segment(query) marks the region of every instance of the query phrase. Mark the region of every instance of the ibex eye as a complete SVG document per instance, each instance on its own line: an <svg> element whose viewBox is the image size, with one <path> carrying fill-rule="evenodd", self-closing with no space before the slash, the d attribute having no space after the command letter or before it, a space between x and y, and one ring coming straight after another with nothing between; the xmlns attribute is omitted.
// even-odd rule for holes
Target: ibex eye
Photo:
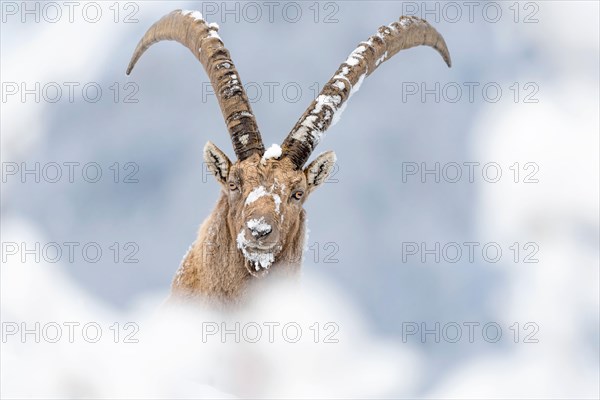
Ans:
<svg viewBox="0 0 600 400"><path fill-rule="evenodd" d="M297 191L293 193L292 197L296 200L300 200L303 196L304 192L302 191Z"/></svg>
<svg viewBox="0 0 600 400"><path fill-rule="evenodd" d="M235 183L231 182L229 182L229 188L232 192L233 191L237 190L237 185Z"/></svg>

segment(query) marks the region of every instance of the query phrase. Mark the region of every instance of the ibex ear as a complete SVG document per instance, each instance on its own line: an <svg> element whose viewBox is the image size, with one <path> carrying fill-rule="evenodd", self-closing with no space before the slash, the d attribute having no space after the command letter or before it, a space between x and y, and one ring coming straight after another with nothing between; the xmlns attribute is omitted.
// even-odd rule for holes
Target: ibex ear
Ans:
<svg viewBox="0 0 600 400"><path fill-rule="evenodd" d="M204 150L204 158L205 164L209 171L213 173L220 184L225 185L227 181L231 163L228 157L217 147L210 141L206 143Z"/></svg>
<svg viewBox="0 0 600 400"><path fill-rule="evenodd" d="M323 183L332 171L336 161L336 155L332 150L319 155L316 159L307 166L304 170L307 179L308 187L308 192L310 192Z"/></svg>

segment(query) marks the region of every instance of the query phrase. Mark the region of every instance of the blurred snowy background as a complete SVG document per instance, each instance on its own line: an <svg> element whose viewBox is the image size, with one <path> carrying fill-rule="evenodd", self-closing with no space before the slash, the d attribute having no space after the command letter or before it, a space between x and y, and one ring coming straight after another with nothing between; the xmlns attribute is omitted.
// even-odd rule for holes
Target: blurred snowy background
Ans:
<svg viewBox="0 0 600 400"><path fill-rule="evenodd" d="M158 397L275 396L599 398L599 4L587 1L505 2L263 2L77 2L70 21L68 2L1 2L1 156L2 160L1 397ZM369 77L317 151L336 150L340 168L307 202L310 233L301 295L286 290L265 294L245 317L258 321L298 321L307 340L311 323L333 321L339 328L338 343L242 343L236 347L198 341L198 323L226 318L208 313L156 319L154 312L166 295L178 264L217 199L219 187L202 166L201 149L208 139L233 155L222 117L203 70L188 50L175 43L160 43L147 52L129 78L123 73L138 40L154 21L175 8L203 10L206 20L217 22L253 103L265 144L280 143L315 95L356 44L405 13L428 19L446 38L454 66L448 70L437 53L423 47L402 52ZM64 337L55 345L30 333L22 344L20 329L68 321L98 322L108 338L113 321L133 321L140 327L138 344L69 342ZM420 176L423 168L432 169L439 163L439 183L433 172ZM68 242L77 242L71 261ZM461 166L462 178L454 179L457 165ZM96 246L103 252L91 263ZM84 180L81 167L90 163ZM97 168L103 174L92 184ZM471 183L468 164L475 168Z"/></svg>

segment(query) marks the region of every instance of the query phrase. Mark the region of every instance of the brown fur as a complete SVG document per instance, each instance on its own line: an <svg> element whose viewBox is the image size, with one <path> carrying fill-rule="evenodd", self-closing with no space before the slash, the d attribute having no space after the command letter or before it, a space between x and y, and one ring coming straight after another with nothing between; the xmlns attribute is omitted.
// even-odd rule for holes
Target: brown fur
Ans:
<svg viewBox="0 0 600 400"><path fill-rule="evenodd" d="M293 191L299 189L307 191L308 185L305 171L296 171L288 160L267 160L264 166L257 154L248 159L232 165L228 175L233 179L239 179L240 190L231 193L225 182L220 182L223 186L219 199L213 211L200 227L197 238L181 265L172 283L172 297L179 298L205 300L222 304L242 302L252 282L258 280L248 272L253 270L252 265L245 258L237 246L236 238L248 217L255 214L266 215L275 213L275 204L271 197L265 196L248 205L244 205L248 194L258 186L269 187L277 184L286 186L281 192L280 219L277 224L281 247L269 269L269 274L274 273L279 275L296 276L300 269L305 236L305 212L302 206L306 196L299 203L290 197Z"/></svg>

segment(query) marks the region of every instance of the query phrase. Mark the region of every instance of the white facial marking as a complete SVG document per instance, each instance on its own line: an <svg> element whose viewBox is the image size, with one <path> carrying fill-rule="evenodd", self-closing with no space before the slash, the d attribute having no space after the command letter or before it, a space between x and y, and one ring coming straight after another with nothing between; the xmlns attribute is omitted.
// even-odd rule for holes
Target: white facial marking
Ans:
<svg viewBox="0 0 600 400"><path fill-rule="evenodd" d="M255 237L264 232L271 231L272 229L271 225L265 222L264 217L260 217L260 219L250 219L246 224L248 228L252 231L252 235Z"/></svg>
<svg viewBox="0 0 600 400"><path fill-rule="evenodd" d="M251 204L260 198L264 196L271 196L275 203L275 210L278 215L280 212L280 206L282 202L280 196L274 193L273 192L276 185L273 186L267 191L264 186L261 185L251 191L247 198L246 197L245 205Z"/></svg>
<svg viewBox="0 0 600 400"><path fill-rule="evenodd" d="M276 194L272 194L272 196L275 202L276 210L275 210L279 215L280 211L280 206L282 201L281 200L280 196Z"/></svg>
<svg viewBox="0 0 600 400"><path fill-rule="evenodd" d="M237 244L237 248L241 250L245 258L253 264L256 271L261 270L259 268L268 269L274 261L274 255L272 252L264 253L260 253L249 251L247 246L249 242L245 237L245 232L243 228L239 233L236 240Z"/></svg>
<svg viewBox="0 0 600 400"><path fill-rule="evenodd" d="M261 185L251 191L247 198L246 197L245 205L247 205L251 204L260 198L266 195L267 195L266 189Z"/></svg>

